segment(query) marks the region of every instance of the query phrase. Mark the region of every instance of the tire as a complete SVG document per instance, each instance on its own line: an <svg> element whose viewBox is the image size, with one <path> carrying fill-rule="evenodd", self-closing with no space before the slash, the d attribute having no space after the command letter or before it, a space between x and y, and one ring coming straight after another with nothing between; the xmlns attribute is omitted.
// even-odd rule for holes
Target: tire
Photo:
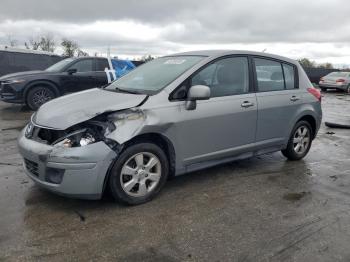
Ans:
<svg viewBox="0 0 350 262"><path fill-rule="evenodd" d="M36 110L43 104L55 98L56 97L54 92L49 87L43 86L36 86L38 87L31 88L27 94L26 103L32 110Z"/></svg>
<svg viewBox="0 0 350 262"><path fill-rule="evenodd" d="M163 150L155 144L149 143L141 143L132 145L124 150L115 162L110 172L108 184L113 197L118 202L129 205L138 205L152 200L159 192L167 181L169 170L169 165L168 160ZM147 168L147 165L153 166L151 168Z"/></svg>
<svg viewBox="0 0 350 262"><path fill-rule="evenodd" d="M311 147L312 142L313 132L311 125L306 121L299 121L294 127L289 139L288 143L287 148L281 151L284 156L293 161L299 160L305 157L309 151ZM301 135L301 133L306 132L303 130L307 130L305 136ZM308 142L306 143L307 139L308 137ZM298 142L295 141L300 141ZM299 143L299 148L298 146Z"/></svg>
<svg viewBox="0 0 350 262"><path fill-rule="evenodd" d="M345 92L348 94L350 94L350 85L348 85Z"/></svg>

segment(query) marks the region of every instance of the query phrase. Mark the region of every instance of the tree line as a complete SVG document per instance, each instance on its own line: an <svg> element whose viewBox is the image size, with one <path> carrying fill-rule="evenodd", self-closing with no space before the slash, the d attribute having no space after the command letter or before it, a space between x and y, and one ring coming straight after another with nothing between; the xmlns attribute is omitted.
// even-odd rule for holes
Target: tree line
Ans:
<svg viewBox="0 0 350 262"><path fill-rule="evenodd" d="M314 61L311 60L307 58L302 58L297 61L305 68L317 68L330 69L334 69L334 67L332 63L326 63L318 64Z"/></svg>
<svg viewBox="0 0 350 262"><path fill-rule="evenodd" d="M55 39L52 34L48 33L48 34L38 36L29 38L24 44L25 48L29 50L38 50L50 52L55 52L58 45L63 49L63 56L72 57L76 56L78 57L87 56L90 54L82 50L79 44L75 41L64 37L58 43ZM8 35L8 42L9 46L14 47L18 47L18 41L11 36L13 35ZM146 62L154 59L155 57L148 55L143 55L140 60ZM94 56L98 56L98 53L95 53Z"/></svg>

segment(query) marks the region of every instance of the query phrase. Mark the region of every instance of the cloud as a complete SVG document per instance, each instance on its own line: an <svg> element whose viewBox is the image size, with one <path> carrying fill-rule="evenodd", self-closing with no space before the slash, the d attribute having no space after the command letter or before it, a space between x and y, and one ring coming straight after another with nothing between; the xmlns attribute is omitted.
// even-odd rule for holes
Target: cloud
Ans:
<svg viewBox="0 0 350 262"><path fill-rule="evenodd" d="M349 37L350 21L347 17L350 12L350 6L347 0L338 0L330 1L326 0L302 1L271 0L255 1L251 0L239 1L226 0L218 1L201 0L203 1L187 0L168 1L158 0L139 1L133 0L124 1L106 0L95 1L69 0L62 0L54 4L50 1L34 0L6 0L2 2L0 13L0 43L5 44L9 34L21 43L28 40L28 38L48 32L52 33L58 40L64 36L75 40L86 50L102 52L110 45L116 53L128 56L135 56L145 54L161 55L179 51L200 48L204 49L217 48L238 48L260 50L267 48L283 55L295 57L307 56L320 61L327 59L331 61L339 61L343 59L341 54L349 60Z"/></svg>

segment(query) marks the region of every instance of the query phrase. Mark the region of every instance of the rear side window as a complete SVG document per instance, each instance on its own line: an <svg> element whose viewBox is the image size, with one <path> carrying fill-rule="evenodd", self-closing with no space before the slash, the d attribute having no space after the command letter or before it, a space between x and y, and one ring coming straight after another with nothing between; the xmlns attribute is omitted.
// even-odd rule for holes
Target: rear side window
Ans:
<svg viewBox="0 0 350 262"><path fill-rule="evenodd" d="M105 71L105 68L109 69L109 65L107 59L96 59L96 71Z"/></svg>
<svg viewBox="0 0 350 262"><path fill-rule="evenodd" d="M257 81L258 89L260 92L284 90L284 81L282 67L281 63L278 62L265 59L255 58L254 60L256 69Z"/></svg>
<svg viewBox="0 0 350 262"><path fill-rule="evenodd" d="M295 88L295 76L294 67L290 65L284 64L283 63L283 68L285 80L286 89L290 90Z"/></svg>
<svg viewBox="0 0 350 262"><path fill-rule="evenodd" d="M225 58L217 61L209 65L197 73L192 77L191 86L198 85L205 85L210 87L211 91L211 97L217 97L233 95L248 93L249 89L249 78L248 59L245 57L232 57L230 58Z"/></svg>

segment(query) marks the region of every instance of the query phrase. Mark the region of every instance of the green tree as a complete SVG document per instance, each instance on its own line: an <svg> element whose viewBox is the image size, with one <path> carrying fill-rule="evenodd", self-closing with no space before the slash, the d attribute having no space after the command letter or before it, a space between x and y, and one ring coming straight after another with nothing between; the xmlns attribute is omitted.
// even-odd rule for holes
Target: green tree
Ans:
<svg viewBox="0 0 350 262"><path fill-rule="evenodd" d="M334 69L334 67L332 63L327 62L327 63L321 64L317 67L321 68L330 69Z"/></svg>
<svg viewBox="0 0 350 262"><path fill-rule="evenodd" d="M75 41L67 39L68 38L63 38L61 44L62 47L64 51L63 55L65 56L72 57L76 54L74 53L78 53L79 56L79 46Z"/></svg>
<svg viewBox="0 0 350 262"><path fill-rule="evenodd" d="M307 58L302 58L297 61L304 67L307 68L311 68L316 66L316 63L315 62L310 60Z"/></svg>
<svg viewBox="0 0 350 262"><path fill-rule="evenodd" d="M40 46L41 50L49 52L54 52L55 48L56 48L56 44L54 38L51 34L47 34L43 36L41 36L40 41Z"/></svg>
<svg viewBox="0 0 350 262"><path fill-rule="evenodd" d="M143 57L142 55L141 61L147 62L152 60L156 58L150 55L144 55Z"/></svg>

